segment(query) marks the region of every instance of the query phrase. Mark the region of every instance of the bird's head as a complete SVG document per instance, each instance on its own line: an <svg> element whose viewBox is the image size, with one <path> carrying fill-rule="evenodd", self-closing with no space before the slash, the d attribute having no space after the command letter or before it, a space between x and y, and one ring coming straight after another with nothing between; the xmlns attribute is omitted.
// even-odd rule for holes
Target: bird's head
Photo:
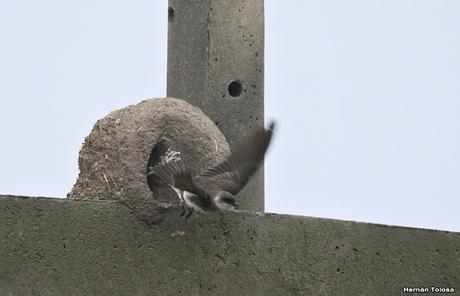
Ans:
<svg viewBox="0 0 460 296"><path fill-rule="evenodd" d="M239 207L239 206L236 202L234 196L230 193L226 191L221 191L215 196L214 200L213 200L216 207L221 210L227 210L234 211L235 209Z"/></svg>

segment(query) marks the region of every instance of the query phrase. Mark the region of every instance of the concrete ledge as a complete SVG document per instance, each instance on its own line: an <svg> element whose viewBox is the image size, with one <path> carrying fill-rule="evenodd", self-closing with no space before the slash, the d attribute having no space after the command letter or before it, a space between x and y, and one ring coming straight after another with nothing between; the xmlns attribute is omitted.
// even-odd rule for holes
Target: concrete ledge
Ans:
<svg viewBox="0 0 460 296"><path fill-rule="evenodd" d="M460 233L415 229L313 218L269 214L231 213L194 216L186 222L179 217L179 210L171 209L159 225L146 225L138 221L124 206L108 201L78 201L0 196L0 295L400 295L404 286L416 287L432 285L460 289Z"/></svg>

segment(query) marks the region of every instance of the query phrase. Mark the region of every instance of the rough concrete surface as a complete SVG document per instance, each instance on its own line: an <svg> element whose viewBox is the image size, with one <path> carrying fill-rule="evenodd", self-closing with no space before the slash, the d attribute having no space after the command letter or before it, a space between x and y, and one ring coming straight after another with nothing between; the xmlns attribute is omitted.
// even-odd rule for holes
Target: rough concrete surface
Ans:
<svg viewBox="0 0 460 296"><path fill-rule="evenodd" d="M402 286L433 285L460 289L460 233L396 227L323 219L270 214L240 213L213 213L205 216L195 215L187 221L178 217L180 210L170 208L158 225L148 225L138 220L123 206L111 201L80 201L2 196L0 200L0 295L309 295L403 295Z"/></svg>
<svg viewBox="0 0 460 296"><path fill-rule="evenodd" d="M240 143L242 137L255 127L264 124L264 9L263 0L197 0L193 1L169 0L167 95L183 99L197 106L214 121L226 138L232 148ZM243 197L241 204L245 209L264 211L264 194L263 169L261 169L241 193ZM229 88L232 82L240 86L242 92L238 95L231 94Z"/></svg>
<svg viewBox="0 0 460 296"><path fill-rule="evenodd" d="M202 113L200 109L182 100L171 98L159 98L146 100L138 104L129 106L112 112L102 119L96 122L90 134L86 139L79 154L78 164L80 172L79 177L68 196L71 199L98 200L116 200L125 204L136 213L138 217L151 223L156 223L161 219L164 208L170 205L177 205L178 199L175 193L166 186L161 187L154 179L147 177L148 167L156 164L169 147L181 153L181 157L193 174L217 164L229 154L229 146L222 134L212 121Z"/></svg>

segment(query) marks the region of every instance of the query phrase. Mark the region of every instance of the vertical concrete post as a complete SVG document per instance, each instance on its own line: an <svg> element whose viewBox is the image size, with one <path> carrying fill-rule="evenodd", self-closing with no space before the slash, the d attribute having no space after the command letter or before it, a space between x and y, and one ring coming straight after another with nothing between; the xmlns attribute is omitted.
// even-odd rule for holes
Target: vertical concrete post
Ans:
<svg viewBox="0 0 460 296"><path fill-rule="evenodd" d="M231 147L240 142L243 136L256 125L263 125L264 105L263 93L264 87L264 0L169 0L167 95L183 99L197 106L214 121L225 136ZM264 211L264 191L263 168L255 177L240 195L240 202L243 208L258 211Z"/></svg>

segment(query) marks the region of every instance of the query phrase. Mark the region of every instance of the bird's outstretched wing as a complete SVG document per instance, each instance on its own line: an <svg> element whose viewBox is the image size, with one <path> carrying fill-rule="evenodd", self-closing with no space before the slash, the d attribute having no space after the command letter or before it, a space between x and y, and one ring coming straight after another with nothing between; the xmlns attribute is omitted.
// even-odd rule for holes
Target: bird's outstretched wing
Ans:
<svg viewBox="0 0 460 296"><path fill-rule="evenodd" d="M190 172L186 168L181 158L175 159L168 162L161 163L156 165L151 170L154 174L160 178L160 180L169 185L182 191L187 191L193 193L198 194L202 192L194 183L191 176Z"/></svg>
<svg viewBox="0 0 460 296"><path fill-rule="evenodd" d="M267 130L262 127L256 128L254 132L236 148L232 154L225 160L216 166L203 172L194 179L195 183L213 197L220 191L227 191L234 195L238 193L247 183L257 170L264 157L266 151L270 143L275 125L273 121Z"/></svg>

